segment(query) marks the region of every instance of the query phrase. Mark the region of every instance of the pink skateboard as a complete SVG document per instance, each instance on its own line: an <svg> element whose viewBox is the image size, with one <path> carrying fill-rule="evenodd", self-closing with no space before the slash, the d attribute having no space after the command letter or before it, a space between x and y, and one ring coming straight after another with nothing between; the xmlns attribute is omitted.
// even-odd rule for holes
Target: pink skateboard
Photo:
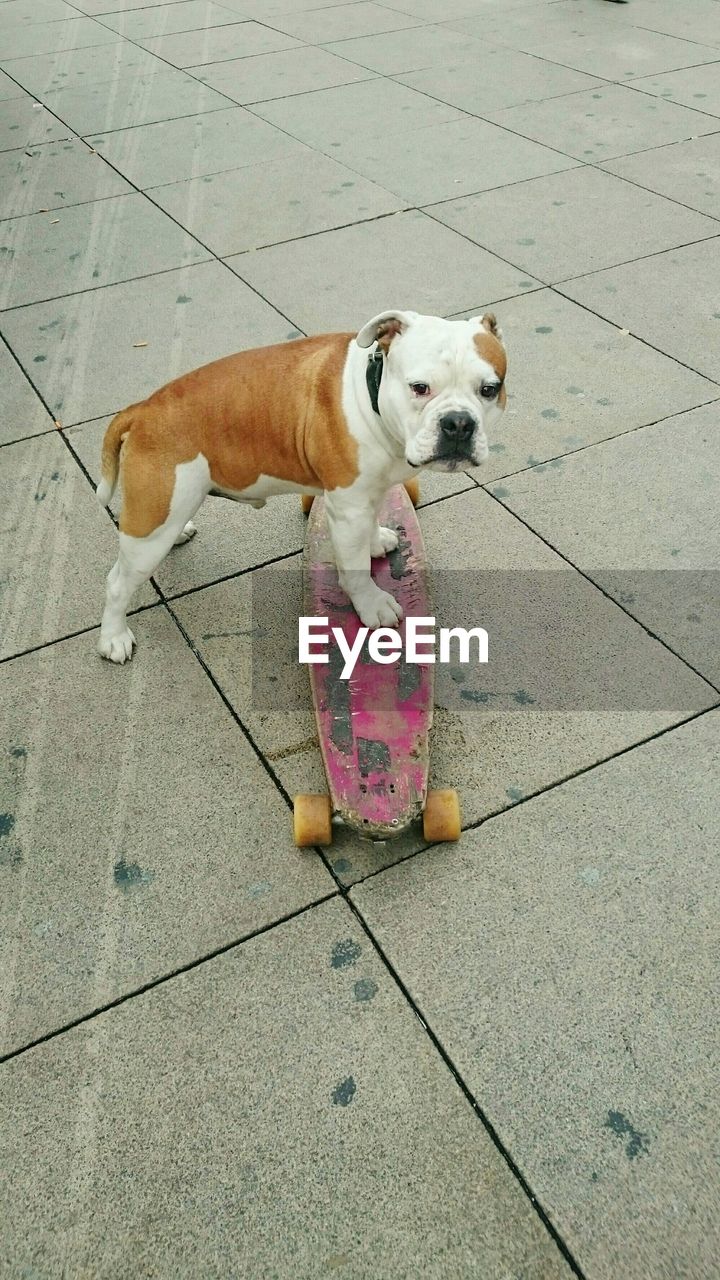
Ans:
<svg viewBox="0 0 720 1280"><path fill-rule="evenodd" d="M331 630L341 628L348 646L353 644L362 625L338 582L322 498L314 500L308 524L305 555L305 615L326 618L331 639L325 649L329 662L309 665L315 715L329 794L294 797L294 836L298 847L331 844L333 818L369 840L382 841L398 836L422 816L424 837L428 842L460 838L460 816L457 795L453 790L428 791L429 739L433 709L434 665L405 662L405 621L398 630L404 645L397 660L385 665L371 659L365 643L350 677L341 679L345 660ZM405 618L432 616L426 561L420 527L409 495L402 485L389 490L378 520L399 534L398 549L372 562L373 579L400 602Z"/></svg>

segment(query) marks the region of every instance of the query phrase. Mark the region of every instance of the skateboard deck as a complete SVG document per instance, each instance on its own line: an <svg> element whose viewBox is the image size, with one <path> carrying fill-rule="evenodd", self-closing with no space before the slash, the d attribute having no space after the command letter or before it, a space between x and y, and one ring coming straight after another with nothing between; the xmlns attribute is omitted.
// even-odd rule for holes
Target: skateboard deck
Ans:
<svg viewBox="0 0 720 1280"><path fill-rule="evenodd" d="M327 648L329 663L309 665L317 728L333 811L345 824L367 838L381 841L401 834L423 811L428 787L429 739L433 710L434 666L405 662L405 621L397 629L404 645L397 661L383 665L370 659L365 642L353 672L345 681L339 677L345 663L341 650L332 637ZM402 606L404 616L432 616L425 552L417 515L403 485L389 490L379 515L379 523L398 532L399 546L390 555L372 560L372 576L378 586L392 594ZM324 500L320 497L313 502L307 529L304 574L306 615L328 618L328 629L341 628L349 645L353 643L362 624L339 583L329 536Z"/></svg>

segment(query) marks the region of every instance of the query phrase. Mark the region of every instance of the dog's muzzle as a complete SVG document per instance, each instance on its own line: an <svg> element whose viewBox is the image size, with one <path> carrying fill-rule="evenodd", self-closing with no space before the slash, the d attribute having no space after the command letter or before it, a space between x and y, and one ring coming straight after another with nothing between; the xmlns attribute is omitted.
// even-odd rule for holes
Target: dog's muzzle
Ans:
<svg viewBox="0 0 720 1280"><path fill-rule="evenodd" d="M447 412L438 419L439 434L433 461L462 462L475 463L474 453L472 446L474 437L479 425L476 419L467 411L458 410Z"/></svg>

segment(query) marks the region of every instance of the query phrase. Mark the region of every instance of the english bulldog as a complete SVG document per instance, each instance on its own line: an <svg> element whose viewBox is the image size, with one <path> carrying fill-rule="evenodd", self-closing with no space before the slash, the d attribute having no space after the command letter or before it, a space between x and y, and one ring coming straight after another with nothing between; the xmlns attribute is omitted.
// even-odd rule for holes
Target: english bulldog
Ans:
<svg viewBox="0 0 720 1280"><path fill-rule="evenodd" d="M116 415L104 436L98 500L106 507L120 477L122 494L118 558L108 576L98 649L102 656L118 664L131 658L135 639L125 616L134 592L156 571L172 546L186 542L197 532L192 520L207 495L218 495L261 508L270 496L291 493L325 496L329 528L340 581L365 627L397 626L403 614L394 597L374 584L370 560L397 547L397 533L378 524L377 513L387 489L427 469L446 471L478 466L488 458L487 433L505 408L506 355L500 330L492 313L459 322L402 310L388 310L368 321L358 333L334 333L241 352L187 373Z"/></svg>

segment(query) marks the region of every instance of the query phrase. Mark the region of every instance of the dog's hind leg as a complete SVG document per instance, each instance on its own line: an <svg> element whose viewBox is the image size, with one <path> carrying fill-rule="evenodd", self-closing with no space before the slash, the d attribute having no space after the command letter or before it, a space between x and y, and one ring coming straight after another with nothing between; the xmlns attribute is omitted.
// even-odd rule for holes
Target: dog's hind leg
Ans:
<svg viewBox="0 0 720 1280"><path fill-rule="evenodd" d="M134 593L152 573L152 568L147 574L133 568L134 553L132 545L126 550L123 544L126 535L120 534L120 551L118 559L108 574L106 585L106 601L101 622L101 629L97 647L100 655L116 663L123 663L132 657L135 636L127 625L126 612ZM131 544L136 540L128 540Z"/></svg>
<svg viewBox="0 0 720 1280"><path fill-rule="evenodd" d="M175 540L173 545L177 546L184 545L196 535L197 529L193 521L188 521L181 532Z"/></svg>
<svg viewBox="0 0 720 1280"><path fill-rule="evenodd" d="M148 534L139 536L123 530L125 510L121 516L118 559L108 575L106 590L106 602L101 623L98 650L103 657L120 664L131 659L135 638L127 623L126 613L134 594L140 586L150 578L165 558L172 546L189 539L188 524L194 530L191 519L201 504L209 489L209 474L206 460L201 457L176 467L176 482L166 519ZM131 501L137 502L139 495L133 492Z"/></svg>

